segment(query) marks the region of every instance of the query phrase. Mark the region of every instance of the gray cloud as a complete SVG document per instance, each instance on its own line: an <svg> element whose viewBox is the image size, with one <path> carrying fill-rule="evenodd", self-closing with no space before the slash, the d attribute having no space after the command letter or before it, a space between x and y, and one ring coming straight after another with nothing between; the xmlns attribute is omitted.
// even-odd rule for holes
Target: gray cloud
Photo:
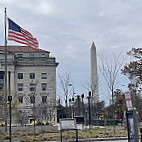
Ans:
<svg viewBox="0 0 142 142"><path fill-rule="evenodd" d="M6 0L0 2L0 19L4 19L4 7L7 7L7 12L9 17L13 19L18 24L24 28L30 31L34 36L38 38L39 42L41 48L45 49L51 52L52 56L55 56L60 63L58 68L58 72L70 70L72 75L72 80L76 80L76 74L78 74L78 81L74 81L78 89L81 90L81 84L87 80L89 75L90 65L90 57L89 53L92 42L94 41L97 47L98 54L104 54L110 58L111 53L116 53L121 52L124 54L133 47L142 46L142 34L141 30L142 24L141 16L142 12L142 2L139 0L132 1L116 0L117 1L111 0L67 0L19 0ZM1 35L4 35L4 22L1 22L0 25L1 26L0 31ZM4 38L3 36L0 36L0 43L3 44ZM16 43L10 42L8 44L14 44Z"/></svg>

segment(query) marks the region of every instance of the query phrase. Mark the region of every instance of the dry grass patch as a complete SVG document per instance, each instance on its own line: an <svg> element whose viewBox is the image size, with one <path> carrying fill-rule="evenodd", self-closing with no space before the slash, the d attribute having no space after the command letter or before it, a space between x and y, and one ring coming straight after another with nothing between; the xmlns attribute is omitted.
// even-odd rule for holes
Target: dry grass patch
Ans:
<svg viewBox="0 0 142 142"><path fill-rule="evenodd" d="M44 141L60 140L60 131L50 131L46 132L40 131L42 132L36 132L34 137L34 132L26 131L22 131L24 132L16 132L12 133L12 138L15 139L19 139L20 142L25 142ZM113 129L97 128L93 128L95 129L90 129L78 130L78 135L79 139L93 138L97 138L112 137L122 137L127 136L127 134L126 130L122 129L117 129L115 134L114 132L113 134ZM63 134L63 140L75 139L76 137L76 131L63 131L62 136ZM0 140L5 140L9 139L9 137L8 133L3 133L1 134L0 135Z"/></svg>
<svg viewBox="0 0 142 142"><path fill-rule="evenodd" d="M8 133L1 133L0 136L0 140L8 140L9 138L9 137Z"/></svg>

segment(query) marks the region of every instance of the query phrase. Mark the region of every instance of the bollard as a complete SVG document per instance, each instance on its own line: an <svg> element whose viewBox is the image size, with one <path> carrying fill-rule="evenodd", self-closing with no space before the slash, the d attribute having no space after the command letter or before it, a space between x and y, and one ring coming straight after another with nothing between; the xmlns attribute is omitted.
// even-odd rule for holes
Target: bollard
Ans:
<svg viewBox="0 0 142 142"><path fill-rule="evenodd" d="M142 128L140 128L141 140L141 142L142 142Z"/></svg>

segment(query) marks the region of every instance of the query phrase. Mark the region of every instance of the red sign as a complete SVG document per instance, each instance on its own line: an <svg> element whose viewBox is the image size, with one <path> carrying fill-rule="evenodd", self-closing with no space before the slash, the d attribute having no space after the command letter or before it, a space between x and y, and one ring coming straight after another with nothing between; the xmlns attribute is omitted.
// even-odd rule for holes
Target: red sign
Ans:
<svg viewBox="0 0 142 142"><path fill-rule="evenodd" d="M125 92L124 94L125 96L126 104L127 108L133 108L131 98L131 96L129 92Z"/></svg>

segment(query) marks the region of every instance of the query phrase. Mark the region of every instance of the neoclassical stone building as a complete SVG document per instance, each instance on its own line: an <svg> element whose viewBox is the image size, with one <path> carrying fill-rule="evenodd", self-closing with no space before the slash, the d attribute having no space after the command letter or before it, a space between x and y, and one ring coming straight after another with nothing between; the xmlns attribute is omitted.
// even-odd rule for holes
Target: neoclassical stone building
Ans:
<svg viewBox="0 0 142 142"><path fill-rule="evenodd" d="M12 107L13 123L29 124L34 119L44 121L42 120L51 121L56 120L57 113L56 108L56 68L58 65L55 58L51 57L50 56L50 52L40 49L36 50L28 47L29 46L7 46L7 82L8 94L10 91L10 94L13 98L12 103ZM4 46L0 46L0 106L2 110L2 104L4 92L5 70L5 65L4 60L5 62Z"/></svg>

